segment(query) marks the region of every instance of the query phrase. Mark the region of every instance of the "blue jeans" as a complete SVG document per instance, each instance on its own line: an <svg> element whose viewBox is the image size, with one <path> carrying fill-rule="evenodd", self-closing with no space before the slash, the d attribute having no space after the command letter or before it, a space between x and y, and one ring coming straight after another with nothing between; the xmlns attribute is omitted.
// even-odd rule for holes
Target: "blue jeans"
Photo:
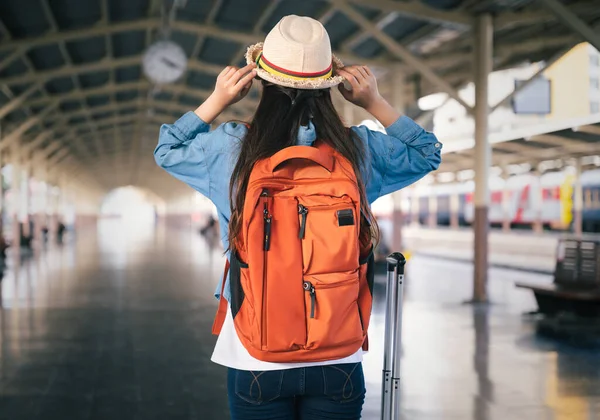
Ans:
<svg viewBox="0 0 600 420"><path fill-rule="evenodd" d="M361 362L333 365L270 371L247 371L228 368L228 392L229 406L232 420L314 420L335 419L356 420L360 419L365 395L365 381Z"/></svg>

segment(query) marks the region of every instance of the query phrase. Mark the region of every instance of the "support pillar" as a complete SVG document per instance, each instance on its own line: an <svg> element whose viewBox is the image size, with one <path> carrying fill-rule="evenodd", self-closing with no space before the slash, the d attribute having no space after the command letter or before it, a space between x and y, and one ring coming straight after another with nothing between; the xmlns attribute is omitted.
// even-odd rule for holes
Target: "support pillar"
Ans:
<svg viewBox="0 0 600 420"><path fill-rule="evenodd" d="M473 302L487 302L488 252L488 232L489 228L488 215L490 198L488 181L490 173L491 159L491 147L488 137L488 121L489 115L488 92L488 77L492 70L493 48L493 34L492 17L488 14L483 14L477 17L474 37L475 45L475 96L476 100L475 109L475 183L474 204L475 208L474 221L474 275Z"/></svg>
<svg viewBox="0 0 600 420"><path fill-rule="evenodd" d="M32 234L30 227L31 198L30 184L31 168L30 162L24 162L24 168L22 169L21 190L21 196L22 202L21 215L20 220L23 225L23 235L26 237L30 237Z"/></svg>
<svg viewBox="0 0 600 420"><path fill-rule="evenodd" d="M3 244L4 224L4 220L3 216L5 212L5 195L4 182L4 178L2 174L2 170L4 166L5 160L5 151L0 151L0 239ZM0 119L0 143L3 135L3 129L2 122ZM1 298L0 300L0 308L1 306Z"/></svg>
<svg viewBox="0 0 600 420"><path fill-rule="evenodd" d="M452 192L450 196L450 227L453 229L459 229L459 223L460 201L459 194L456 192Z"/></svg>
<svg viewBox="0 0 600 420"><path fill-rule="evenodd" d="M402 203L404 195L404 191L400 190L392 194L393 205L392 224L392 242L391 240L392 251L403 251L402 230L404 223L404 217L402 207ZM392 77L392 106L402 114L405 112L405 96L404 91L405 85L404 80L404 74L400 71L394 71Z"/></svg>
<svg viewBox="0 0 600 420"><path fill-rule="evenodd" d="M11 147L12 176L10 188L12 199L12 212L11 216L12 222L12 238L13 248L16 249L14 256L19 254L18 250L20 246L21 231L20 228L20 217L22 204L21 196L22 192L21 185L21 165L19 152L15 147Z"/></svg>
<svg viewBox="0 0 600 420"><path fill-rule="evenodd" d="M428 227L433 228L437 228L437 221L438 217L437 210L437 196L435 193L435 189L432 184L430 193L428 199Z"/></svg>
<svg viewBox="0 0 600 420"><path fill-rule="evenodd" d="M411 212L412 224L417 226L419 225L420 199L416 186L411 187Z"/></svg>
<svg viewBox="0 0 600 420"><path fill-rule="evenodd" d="M581 158L576 158L574 163L575 169L574 191L573 222L573 231L576 236L581 236L583 231L583 219L582 215L583 205L583 190L581 180L581 174L582 170L581 165Z"/></svg>
<svg viewBox="0 0 600 420"><path fill-rule="evenodd" d="M502 192L502 232L510 232L511 228L511 196L510 191L508 187L508 183L510 176L505 168L503 171L503 178L504 182Z"/></svg>
<svg viewBox="0 0 600 420"><path fill-rule="evenodd" d="M58 203L57 222L57 231L60 224L66 225L67 223L66 218L68 201L67 192L68 187L67 186L67 181L64 175L62 175L59 182L59 194L57 199Z"/></svg>
<svg viewBox="0 0 600 420"><path fill-rule="evenodd" d="M34 237L39 244L43 244L45 239L44 230L48 228L47 208L48 206L47 195L48 183L47 185L48 177L48 165L46 160L43 160L38 171L34 175L38 181L35 193L35 209L33 207L35 224L35 230Z"/></svg>
<svg viewBox="0 0 600 420"><path fill-rule="evenodd" d="M532 189L530 193L532 194L532 201L534 212L534 219L532 228L535 233L540 234L543 232L543 220L542 215L543 207L543 189L541 183L541 173L537 170L533 173L536 178L536 184L537 188Z"/></svg>
<svg viewBox="0 0 600 420"><path fill-rule="evenodd" d="M54 186L50 182L51 177L49 175L47 178L46 201L47 205L45 210L47 223L48 233L47 239L49 244L54 240L57 226L56 218L57 210L56 212L57 202L56 197L54 194Z"/></svg>
<svg viewBox="0 0 600 420"><path fill-rule="evenodd" d="M6 212L5 189L5 185L4 178L2 170L3 170L5 163L5 152L0 150L0 243L3 243L4 227L4 216Z"/></svg>
<svg viewBox="0 0 600 420"><path fill-rule="evenodd" d="M391 250L395 252L403 250L402 231L403 226L404 222L404 216L402 210L403 190L392 193L393 206L392 217L392 232L391 245Z"/></svg>

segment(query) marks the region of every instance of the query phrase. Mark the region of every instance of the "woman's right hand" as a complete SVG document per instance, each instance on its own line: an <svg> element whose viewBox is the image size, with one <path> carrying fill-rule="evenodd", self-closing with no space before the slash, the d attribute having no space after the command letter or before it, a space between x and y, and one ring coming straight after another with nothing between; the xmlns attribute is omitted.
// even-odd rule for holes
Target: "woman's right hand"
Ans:
<svg viewBox="0 0 600 420"><path fill-rule="evenodd" d="M214 91L195 111L195 114L205 122L209 124L222 112L229 106L243 99L248 93L252 85L252 81L256 74L256 64L252 63L240 69L233 66L228 66L218 75Z"/></svg>
<svg viewBox="0 0 600 420"><path fill-rule="evenodd" d="M217 101L225 106L228 106L236 103L245 97L251 88L253 79L256 75L256 63L251 63L240 69L234 66L228 66L218 75L215 88L212 95Z"/></svg>

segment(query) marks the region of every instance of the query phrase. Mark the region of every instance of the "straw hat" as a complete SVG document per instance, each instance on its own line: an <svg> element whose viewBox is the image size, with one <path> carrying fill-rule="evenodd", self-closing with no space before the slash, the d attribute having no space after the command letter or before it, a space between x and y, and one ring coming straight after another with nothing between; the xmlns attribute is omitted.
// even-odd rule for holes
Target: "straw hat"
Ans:
<svg viewBox="0 0 600 420"><path fill-rule="evenodd" d="M300 89L320 89L329 88L343 82L344 78L336 74L336 69L343 67L343 63L332 54L330 41L327 31L320 22L311 18L293 15L289 15L282 18L266 37L264 43L258 43L249 47L246 53L246 60L248 64L257 63L257 76L272 83L288 87Z"/></svg>

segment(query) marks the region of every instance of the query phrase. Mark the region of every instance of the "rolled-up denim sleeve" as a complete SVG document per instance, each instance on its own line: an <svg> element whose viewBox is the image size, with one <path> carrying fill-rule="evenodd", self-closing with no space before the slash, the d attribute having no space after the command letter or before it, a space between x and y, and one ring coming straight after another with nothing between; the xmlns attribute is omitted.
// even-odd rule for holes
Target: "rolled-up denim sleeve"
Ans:
<svg viewBox="0 0 600 420"><path fill-rule="evenodd" d="M204 195L209 197L210 184L209 173L206 161L206 143L212 140L209 138L210 126L192 112L187 112L173 124L163 124L160 129L159 139L154 155L156 163L170 174L189 185Z"/></svg>
<svg viewBox="0 0 600 420"><path fill-rule="evenodd" d="M401 189L415 182L438 168L441 162L441 153L442 145L433 133L428 132L408 117L402 116L386 129L386 134L371 130L364 126L351 127L352 129L364 142L367 155L362 175L365 181L368 199L370 203L380 197Z"/></svg>
<svg viewBox="0 0 600 420"><path fill-rule="evenodd" d="M235 154L240 141L247 133L247 129L244 125L233 122L224 123L211 132L209 125L192 112L188 112L173 124L165 124L161 126L158 144L154 152L154 156L157 164L173 176L189 185L213 201L217 207L228 206L228 186L233 168Z"/></svg>

